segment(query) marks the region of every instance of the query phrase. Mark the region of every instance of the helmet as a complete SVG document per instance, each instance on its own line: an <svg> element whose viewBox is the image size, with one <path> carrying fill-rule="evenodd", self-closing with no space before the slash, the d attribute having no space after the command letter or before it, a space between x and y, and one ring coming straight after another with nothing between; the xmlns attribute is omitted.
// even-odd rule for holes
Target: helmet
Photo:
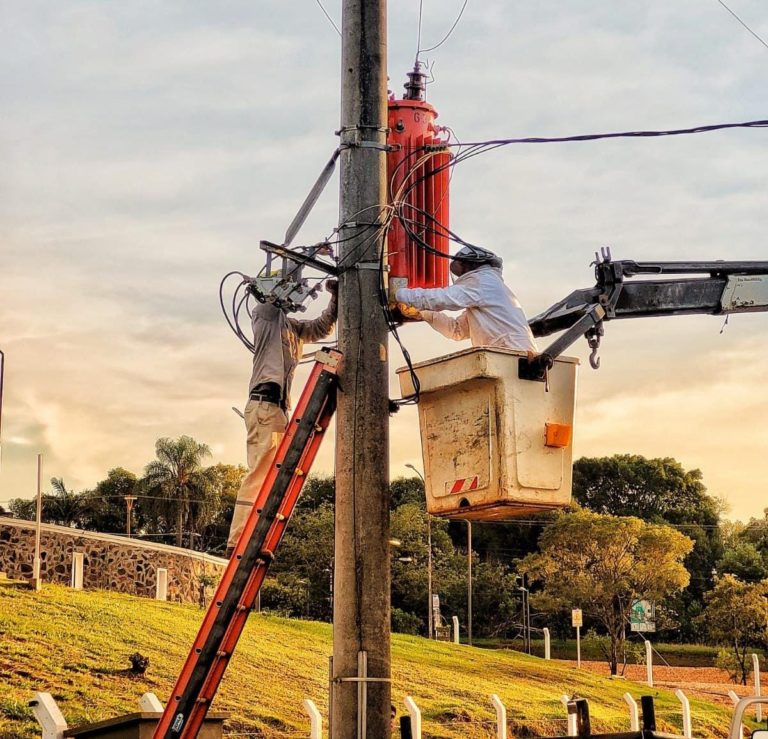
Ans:
<svg viewBox="0 0 768 739"><path fill-rule="evenodd" d="M478 266L487 264L493 267L501 269L503 265L503 259L484 247L466 244L452 257L452 259Z"/></svg>

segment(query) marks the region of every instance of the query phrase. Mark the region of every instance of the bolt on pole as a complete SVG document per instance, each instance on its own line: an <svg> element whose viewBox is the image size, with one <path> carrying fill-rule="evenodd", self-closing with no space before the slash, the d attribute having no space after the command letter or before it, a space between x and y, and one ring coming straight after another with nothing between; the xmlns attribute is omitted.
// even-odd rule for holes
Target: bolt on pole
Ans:
<svg viewBox="0 0 768 739"><path fill-rule="evenodd" d="M342 17L340 203L340 263L345 267L339 279L339 347L344 356L340 377L336 429L336 503L335 510L333 692L331 722L333 739L355 739L359 696L355 682L348 681L358 673L358 651L367 652L366 728L369 737L390 737L390 608L388 384L388 329L380 301L381 273L379 269L385 233L367 224L384 223L386 198L386 145L387 97L386 49L386 0L343 0Z"/></svg>

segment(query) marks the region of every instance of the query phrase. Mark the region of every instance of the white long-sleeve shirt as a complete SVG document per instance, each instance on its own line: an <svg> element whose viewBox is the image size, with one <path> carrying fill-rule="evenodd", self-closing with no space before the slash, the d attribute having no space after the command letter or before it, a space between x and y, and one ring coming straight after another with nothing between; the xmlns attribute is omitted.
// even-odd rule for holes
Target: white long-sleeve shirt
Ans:
<svg viewBox="0 0 768 739"><path fill-rule="evenodd" d="M453 285L443 288L424 289L418 288L399 288L396 293L397 301L410 305L421 311L423 318L436 330L448 338L459 341L469 338L473 346L481 346L538 351L524 312L516 297L503 281L501 270L485 265L458 277ZM438 312L445 311L464 311L456 318Z"/></svg>

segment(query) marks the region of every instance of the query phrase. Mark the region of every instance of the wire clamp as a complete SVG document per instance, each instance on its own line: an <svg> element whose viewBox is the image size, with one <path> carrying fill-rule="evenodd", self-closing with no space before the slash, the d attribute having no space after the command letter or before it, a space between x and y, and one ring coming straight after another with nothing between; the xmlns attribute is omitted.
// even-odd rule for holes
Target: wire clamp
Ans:
<svg viewBox="0 0 768 739"><path fill-rule="evenodd" d="M370 124L360 124L353 126L344 126L334 132L338 137L350 131L355 132L363 130L371 130L388 135L392 130L388 127L383 127Z"/></svg>
<svg viewBox="0 0 768 739"><path fill-rule="evenodd" d="M346 141L341 143L339 148L342 150L354 148L369 149L373 149L385 152L395 151L395 148L390 145L372 141L362 140L364 141Z"/></svg>

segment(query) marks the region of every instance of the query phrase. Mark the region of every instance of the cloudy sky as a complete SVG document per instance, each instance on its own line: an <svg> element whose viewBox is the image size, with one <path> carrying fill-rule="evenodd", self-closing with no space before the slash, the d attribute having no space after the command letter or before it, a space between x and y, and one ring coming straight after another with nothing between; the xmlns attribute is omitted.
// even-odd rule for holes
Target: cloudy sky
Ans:
<svg viewBox="0 0 768 739"><path fill-rule="evenodd" d="M225 325L218 306L218 282L230 268L252 273L260 266L259 238L278 240L333 148L338 120L340 40L313 0L195 1L0 0L0 346L7 358L0 500L34 494L36 452L45 453L45 477L60 476L75 490L95 484L114 465L141 472L158 437L186 433L211 445L216 461L244 461L243 428L230 406L244 404L250 358ZM429 97L462 140L674 127L768 118L768 51L714 0L575 0L537 4L505 0L471 0L451 40L426 57L435 63ZM596 248L610 244L616 257L640 260L768 259L768 132L759 129L674 138L506 148L458 167L452 189L452 225L459 233L504 255L507 279L531 315L592 280L589 263ZM768 399L766 357L768 314L733 316L723 333L721 318L693 317L608 324L599 372L581 367L576 454L600 455L624 452L676 457L688 468L701 468L710 491L729 500L732 517L758 516L768 504ZM415 54L418 1L390 1L390 83L398 93ZM406 409L392 423L392 475L420 463L414 409ZM424 0L424 46L442 38L460 8L461 0ZM337 222L337 193L332 183L301 235L308 243L325 235ZM421 325L401 332L417 361L458 348ZM730 0L730 6L762 36L768 38L768 13L762 0ZM320 469L332 469L331 445L322 450ZM328 13L339 20L340 0L327 0ZM573 351L586 359L582 341Z"/></svg>

